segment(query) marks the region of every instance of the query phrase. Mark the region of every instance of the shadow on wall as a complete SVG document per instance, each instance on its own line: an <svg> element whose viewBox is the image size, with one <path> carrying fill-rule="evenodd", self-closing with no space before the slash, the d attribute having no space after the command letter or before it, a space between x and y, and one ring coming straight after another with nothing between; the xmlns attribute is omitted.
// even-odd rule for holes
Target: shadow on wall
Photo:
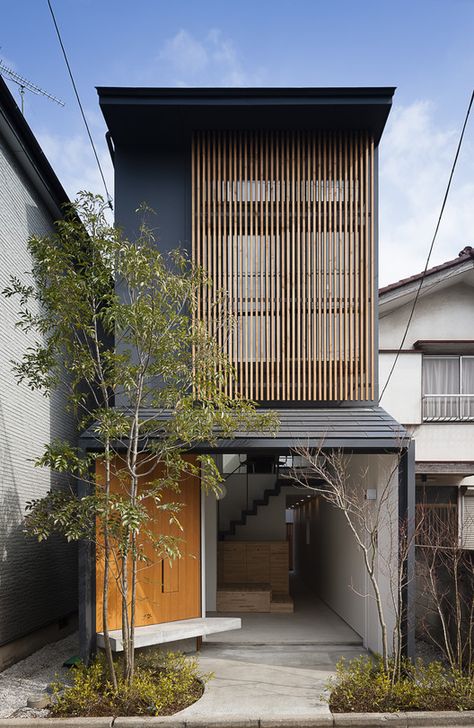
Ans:
<svg viewBox="0 0 474 728"><path fill-rule="evenodd" d="M2 404L0 399L0 563L0 646L55 621L77 609L77 550L75 544L68 544L61 538L55 537L41 543L24 532L24 504L30 493L38 496L45 492L44 479L36 495L34 483L19 483ZM57 483L51 478L51 487L58 487ZM32 478L36 474L32 467Z"/></svg>

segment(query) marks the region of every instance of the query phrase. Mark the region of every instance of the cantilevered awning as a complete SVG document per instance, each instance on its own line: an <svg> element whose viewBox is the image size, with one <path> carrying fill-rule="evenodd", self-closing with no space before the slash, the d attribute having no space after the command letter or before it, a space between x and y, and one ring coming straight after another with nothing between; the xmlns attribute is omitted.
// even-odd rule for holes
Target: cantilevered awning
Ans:
<svg viewBox="0 0 474 728"><path fill-rule="evenodd" d="M281 423L275 436L266 432L236 432L235 437L231 439L222 439L210 446L202 443L191 449L195 452L230 453L246 452L254 450L278 453L289 452L293 449L303 447L333 449L344 449L350 451L380 452L397 451L408 446L410 439L409 433L381 407L374 406L361 408L356 407L326 408L280 408L275 410ZM100 443L96 439L93 425L81 436L81 446L87 449L96 449ZM169 417L170 413L160 415L164 420ZM268 411L262 407L259 412ZM151 410L145 413L152 416Z"/></svg>

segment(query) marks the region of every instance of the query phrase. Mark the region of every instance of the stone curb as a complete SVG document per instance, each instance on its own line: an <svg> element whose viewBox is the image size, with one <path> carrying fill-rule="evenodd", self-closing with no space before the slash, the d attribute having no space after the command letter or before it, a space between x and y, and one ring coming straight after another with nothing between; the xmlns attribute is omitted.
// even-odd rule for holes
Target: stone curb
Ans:
<svg viewBox="0 0 474 728"><path fill-rule="evenodd" d="M319 715L303 715L292 718L279 718L253 719L233 717L210 720L203 718L180 719L175 717L142 717L120 718L107 717L93 718L21 718L0 719L0 728L153 728L164 725L168 728L337 728L341 727L368 728L384 727L393 728L458 728L466 726L474 726L474 711L457 712L453 711L428 712L384 713L358 713Z"/></svg>
<svg viewBox="0 0 474 728"><path fill-rule="evenodd" d="M353 713L347 714L333 714L334 721L333 725L337 727L341 726L348 727L352 726L362 728L370 728L380 726L390 726L390 728L407 728L407 721L406 716L402 713L363 713L359 714Z"/></svg>
<svg viewBox="0 0 474 728"><path fill-rule="evenodd" d="M387 726L394 728L457 728L463 726L474 726L474 711L419 711L415 712L387 713L346 713L332 714L334 728L341 726L365 728L373 728Z"/></svg>
<svg viewBox="0 0 474 728"><path fill-rule="evenodd" d="M48 728L82 728L111 728L115 719L111 717L68 718L0 718L0 728Z"/></svg>

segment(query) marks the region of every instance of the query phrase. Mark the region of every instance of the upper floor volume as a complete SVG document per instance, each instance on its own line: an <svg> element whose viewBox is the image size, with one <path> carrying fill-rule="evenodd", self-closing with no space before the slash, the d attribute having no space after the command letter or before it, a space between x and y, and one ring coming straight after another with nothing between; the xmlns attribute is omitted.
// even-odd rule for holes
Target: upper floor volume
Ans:
<svg viewBox="0 0 474 728"><path fill-rule="evenodd" d="M359 406L377 401L377 156L379 142L391 105L394 88L260 88L246 89L98 88L100 102L109 130L109 143L115 166L116 222L133 235L138 204L144 201L157 211L158 244L166 250L184 244L212 278L213 286L202 290L198 313L226 350L238 373L231 392L266 403L348 403ZM220 289L227 291L222 305L215 306ZM234 324L229 331L221 324L231 316Z"/></svg>

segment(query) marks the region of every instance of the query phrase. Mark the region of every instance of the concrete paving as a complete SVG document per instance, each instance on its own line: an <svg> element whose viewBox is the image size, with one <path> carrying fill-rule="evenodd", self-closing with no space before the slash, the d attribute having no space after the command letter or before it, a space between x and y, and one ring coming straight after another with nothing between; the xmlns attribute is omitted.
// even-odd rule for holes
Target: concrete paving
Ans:
<svg viewBox="0 0 474 728"><path fill-rule="evenodd" d="M209 722L231 718L244 720L303 719L331 716L325 698L328 679L334 672L337 661L343 656L350 659L364 652L359 636L327 606L313 595L296 590L295 612L291 614L244 614L232 615L242 618L242 629L207 636L198 657L200 668L203 673L213 672L215 677L208 683L203 697L196 703L175 716L176 719ZM60 667L65 658L77 653L76 636L49 646L6 671L0 675L0 717L10 716L25 704L29 694L42 691L58 672L63 679L66 675ZM17 713L27 718L28 713Z"/></svg>
<svg viewBox="0 0 474 728"><path fill-rule="evenodd" d="M242 618L242 629L229 632L224 632L206 637L206 642L217 644L267 644L277 645L281 644L346 645L361 645L361 638L356 632L322 601L313 595L304 594L295 597L295 612L290 614L266 613L219 613L219 616L238 617Z"/></svg>
<svg viewBox="0 0 474 728"><path fill-rule="evenodd" d="M361 647L339 645L317 648L313 645L250 645L214 644L209 642L204 644L199 657L200 668L204 672L212 672L216 675L207 685L204 696L196 703L175 716L184 719L193 718L218 720L224 718L289 718L329 715L329 710L324 698L328 679L334 673L336 662L343 656L349 659L360 655Z"/></svg>

